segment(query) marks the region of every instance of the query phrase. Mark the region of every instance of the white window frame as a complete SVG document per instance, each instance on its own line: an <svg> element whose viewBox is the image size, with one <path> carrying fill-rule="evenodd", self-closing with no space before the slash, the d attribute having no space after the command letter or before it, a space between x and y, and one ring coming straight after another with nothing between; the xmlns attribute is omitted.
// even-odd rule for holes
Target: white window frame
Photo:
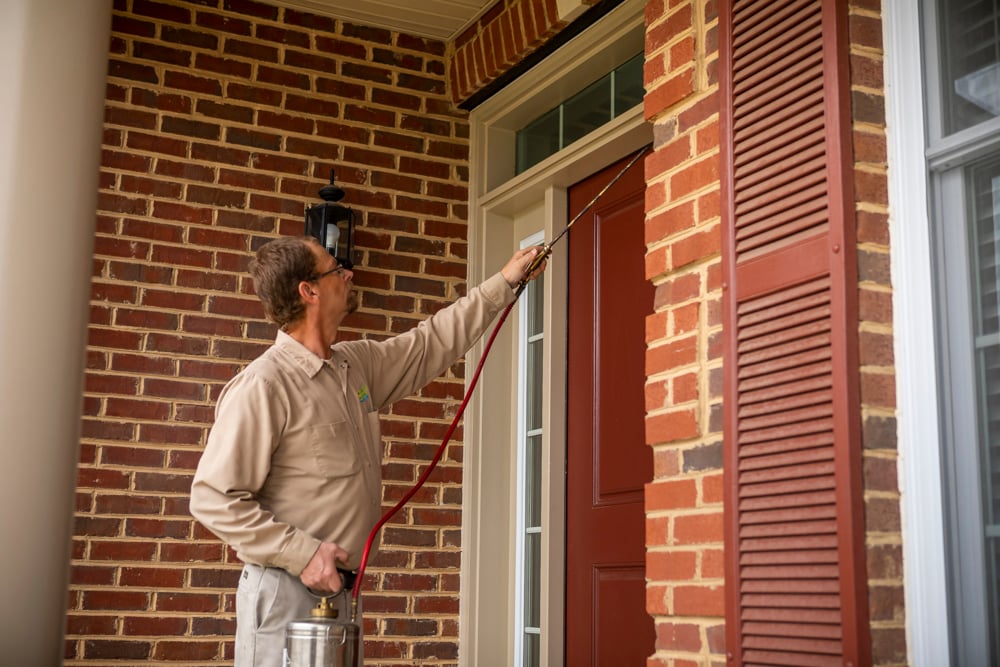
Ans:
<svg viewBox="0 0 1000 667"><path fill-rule="evenodd" d="M883 5L886 95L891 276L893 285L893 321L897 400L897 433L903 540L904 590L907 623L906 628L909 663L915 667L937 667L951 665L948 628L940 452L940 419L937 392L938 383L934 331L933 291L927 173L924 151L926 131L923 109L924 99L919 9L914 0L886 0Z"/></svg>
<svg viewBox="0 0 1000 667"><path fill-rule="evenodd" d="M890 245L893 297L899 467L902 517L904 582L909 663L915 667L936 667L954 664L949 635L947 582L951 581L947 566L941 433L953 422L943 413L938 394L943 378L934 337L939 329L934 310L936 289L933 274L934 262L930 213L932 183L936 182L940 193L963 199L956 187L956 172L930 177L929 165L947 170L953 152L964 145L968 137L963 131L936 143L933 153L927 149L925 136L940 136L941 119L924 104L927 99L933 109L939 92L927 83L939 80L935 58L927 58L927 73L922 68L924 57L921 37L930 26L921 26L920 0L886 0L883 6L888 154Z"/></svg>

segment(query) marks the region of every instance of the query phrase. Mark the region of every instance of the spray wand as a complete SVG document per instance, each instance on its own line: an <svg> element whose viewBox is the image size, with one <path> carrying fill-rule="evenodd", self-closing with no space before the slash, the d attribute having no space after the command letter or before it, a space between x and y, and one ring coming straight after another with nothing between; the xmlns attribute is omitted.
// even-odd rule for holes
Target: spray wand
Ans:
<svg viewBox="0 0 1000 667"><path fill-rule="evenodd" d="M414 486L388 511L381 517L368 536L352 592L351 622L356 623L358 603L361 585L373 542L379 531L416 493L423 485L441 458L462 416L480 377L485 361L498 334L514 305L526 287L530 277L547 259L551 254L553 247L588 210L649 150L651 146L645 146L636 153L621 171L602 188L597 194L566 226L552 241L543 244L535 257L525 270L524 275L515 291L515 298L503 311L486 344L470 382L469 387L452 421L432 459Z"/></svg>

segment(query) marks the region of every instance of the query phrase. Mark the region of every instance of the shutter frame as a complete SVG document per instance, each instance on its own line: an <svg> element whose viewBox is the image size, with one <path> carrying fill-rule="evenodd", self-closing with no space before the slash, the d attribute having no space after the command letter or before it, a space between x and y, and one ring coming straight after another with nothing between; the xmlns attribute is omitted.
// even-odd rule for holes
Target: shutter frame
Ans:
<svg viewBox="0 0 1000 667"><path fill-rule="evenodd" d="M724 450L727 665L795 659L810 664L871 665L864 517L858 341L858 290L852 154L847 3L830 0L721 0L719 16L723 227L722 250L724 341ZM793 43L775 58L821 49L822 101L809 89L802 72L817 72L815 65L805 61L784 80L769 84L779 98L746 104L744 81L775 63L755 63L749 43L795 17L820 15L820 45L805 25L787 39ZM822 107L822 151L810 136L817 122L779 126L770 134L779 138L800 129L777 159L753 124L764 116L759 109L783 108L781 94ZM826 181L825 198L804 190L815 186L817 173ZM801 110L800 117L815 118L820 109ZM827 316L815 310L817 301L826 301ZM773 313L775 331L767 331L768 313ZM762 198L761 209L746 208L756 198ZM781 363L795 367L782 376ZM825 488L809 487L817 479ZM828 608L834 598L840 610ZM819 173L817 154L824 160ZM746 380L758 377L758 387Z"/></svg>

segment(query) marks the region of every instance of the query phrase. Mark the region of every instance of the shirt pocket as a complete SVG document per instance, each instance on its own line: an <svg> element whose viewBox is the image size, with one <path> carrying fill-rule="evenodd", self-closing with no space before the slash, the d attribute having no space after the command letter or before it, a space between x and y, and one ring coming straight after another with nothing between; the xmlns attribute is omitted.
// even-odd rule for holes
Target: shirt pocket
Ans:
<svg viewBox="0 0 1000 667"><path fill-rule="evenodd" d="M311 427L309 431L308 441L318 470L322 475L329 479L341 478L357 474L360 470L360 464L346 420L342 420L334 423L324 424Z"/></svg>

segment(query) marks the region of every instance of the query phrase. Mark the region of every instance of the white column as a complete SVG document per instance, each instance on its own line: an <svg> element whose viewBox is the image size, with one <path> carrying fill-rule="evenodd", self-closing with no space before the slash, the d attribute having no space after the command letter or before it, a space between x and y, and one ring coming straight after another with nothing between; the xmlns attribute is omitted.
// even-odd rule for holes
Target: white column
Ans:
<svg viewBox="0 0 1000 667"><path fill-rule="evenodd" d="M111 9L111 0L0 0L0 384L0 663L15 665L56 665L62 662L69 562L98 179Z"/></svg>

